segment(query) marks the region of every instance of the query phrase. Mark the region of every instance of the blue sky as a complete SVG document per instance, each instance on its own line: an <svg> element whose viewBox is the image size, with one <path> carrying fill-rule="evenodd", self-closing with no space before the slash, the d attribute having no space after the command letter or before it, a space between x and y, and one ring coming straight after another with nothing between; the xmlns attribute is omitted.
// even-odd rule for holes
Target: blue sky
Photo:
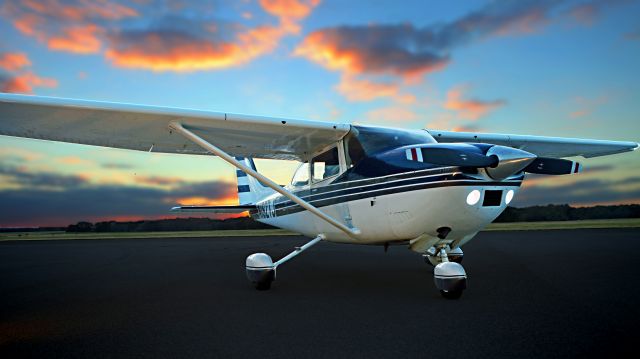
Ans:
<svg viewBox="0 0 640 359"><path fill-rule="evenodd" d="M415 128L434 128L640 141L640 111L640 29L638 1L589 0L581 1L476 1L454 2L426 1L334 1L328 0L166 1L140 0L132 2L103 1L34 0L2 3L0 13L0 90L8 92L191 108L351 123L356 122ZM0 218L0 226L59 224L113 218L154 218L166 216L172 201L233 203L233 169L216 159L139 153L93 147L0 137L0 196L4 205L19 201L32 204ZM582 162L593 169L579 176L533 179L514 204L518 206L553 202L579 205L640 202L640 164L636 152ZM105 197L101 210L73 212L64 203L84 203L95 193L128 192L130 207ZM294 164L261 161L258 167L282 183L287 181ZM137 193L162 199L145 207L136 204ZM198 190L210 184L211 192ZM33 206L43 208L34 216Z"/></svg>

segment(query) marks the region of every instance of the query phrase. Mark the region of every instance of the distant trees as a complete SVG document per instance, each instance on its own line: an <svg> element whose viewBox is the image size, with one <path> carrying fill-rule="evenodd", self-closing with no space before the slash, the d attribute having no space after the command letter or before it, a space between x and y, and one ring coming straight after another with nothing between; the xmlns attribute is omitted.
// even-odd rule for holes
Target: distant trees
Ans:
<svg viewBox="0 0 640 359"><path fill-rule="evenodd" d="M522 208L517 208L509 207L493 222L522 222L545 221L558 221L575 220L598 219L638 218L640 218L640 205L619 205L605 206L583 207L572 207L568 205L547 205L545 206L537 206Z"/></svg>
<svg viewBox="0 0 640 359"><path fill-rule="evenodd" d="M66 232L134 232L167 231L192 231L215 230L263 229L275 228L274 227L255 221L247 217L240 217L223 220L219 220L206 218L181 218L157 220L146 220L130 222L123 222L109 221L99 222L94 225L87 222L79 222L78 224L67 226Z"/></svg>
<svg viewBox="0 0 640 359"><path fill-rule="evenodd" d="M70 225L67 227L66 232L72 232L76 233L87 232L91 232L95 230L95 226L92 223L83 221L74 225Z"/></svg>
<svg viewBox="0 0 640 359"><path fill-rule="evenodd" d="M131 222L125 222L107 221L94 224L87 222L81 222L67 227L66 232L137 232L160 231L187 231L220 230L259 229L268 229L274 227L255 221L248 217L241 217L222 220L218 220L206 218L181 218L157 220L147 220ZM522 222L545 221L556 221L598 219L634 218L640 218L640 205L625 205L582 207L577 208L566 205L549 205L521 208L508 207L494 222Z"/></svg>

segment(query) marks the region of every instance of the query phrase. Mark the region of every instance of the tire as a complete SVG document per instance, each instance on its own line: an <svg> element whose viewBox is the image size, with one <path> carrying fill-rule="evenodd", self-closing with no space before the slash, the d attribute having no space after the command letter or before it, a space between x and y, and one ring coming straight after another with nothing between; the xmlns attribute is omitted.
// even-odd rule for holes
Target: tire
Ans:
<svg viewBox="0 0 640 359"><path fill-rule="evenodd" d="M260 291L265 291L270 289L272 280L268 280L266 281L256 282L255 284L255 288Z"/></svg>
<svg viewBox="0 0 640 359"><path fill-rule="evenodd" d="M449 291L440 290L441 295L446 299L455 300L459 299L462 295L463 290L459 290Z"/></svg>

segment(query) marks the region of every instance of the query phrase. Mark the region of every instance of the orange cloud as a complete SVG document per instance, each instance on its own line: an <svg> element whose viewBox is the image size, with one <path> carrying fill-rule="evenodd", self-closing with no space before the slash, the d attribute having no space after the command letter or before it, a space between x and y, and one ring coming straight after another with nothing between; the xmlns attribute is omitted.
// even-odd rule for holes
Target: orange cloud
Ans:
<svg viewBox="0 0 640 359"><path fill-rule="evenodd" d="M57 87L57 80L50 78L46 78L40 77L30 72L29 72L0 81L0 92L16 93L33 94L33 87L47 87L52 88Z"/></svg>
<svg viewBox="0 0 640 359"><path fill-rule="evenodd" d="M138 16L137 10L118 3L106 0L91 1L87 0L78 0L67 2L56 0L45 0L41 1L25 0L20 2L4 4L1 9L3 16L14 19L13 24L16 29L25 35L34 37L40 41L46 43L50 49L60 51L84 54L100 52L101 44L101 38L104 31L96 22L113 21L125 18Z"/></svg>
<svg viewBox="0 0 640 359"><path fill-rule="evenodd" d="M136 182L143 184L151 185L156 186L171 186L184 184L185 182L183 179L175 177L165 177L154 176L150 177L136 177Z"/></svg>
<svg viewBox="0 0 640 359"><path fill-rule="evenodd" d="M220 40L214 41L184 32L168 30L155 30L132 32L122 32L109 37L111 45L104 55L116 66L130 68L139 68L157 71L168 71L185 72L201 70L218 69L242 65L251 61L258 57L273 51L278 45L283 36L299 33L298 22L310 14L311 10L320 2L316 0L306 1L294 0L261 0L260 4L265 12L277 17L279 21L278 26L264 25L247 29L238 33L233 41L226 41Z"/></svg>
<svg viewBox="0 0 640 359"><path fill-rule="evenodd" d="M422 56L403 49L390 48L388 52L383 52L373 46L376 42L382 44L396 40L394 39L385 39L383 34L377 34L377 28L372 26L367 30L352 33L349 28L335 28L316 31L307 36L303 42L294 51L294 55L304 57L330 70L336 70L351 74L385 74L403 77L408 80L418 77L430 72L441 70L448 62L447 57L439 58L435 56ZM370 44L358 44L359 40ZM372 34L366 34L368 30Z"/></svg>
<svg viewBox="0 0 640 359"><path fill-rule="evenodd" d="M174 199L169 200L172 202L175 201L180 205L189 206L195 206L199 205L204 206L229 205L237 205L238 203L237 195L233 194L235 195L230 196L226 196L221 198L210 198L197 196L193 197L186 197Z"/></svg>
<svg viewBox="0 0 640 359"><path fill-rule="evenodd" d="M577 97L575 101L579 106L581 108L570 113L570 117L576 119L574 118L579 118L589 116L601 106L607 103L609 100L608 96L599 96L599 97L592 99L585 98L581 97Z"/></svg>
<svg viewBox="0 0 640 359"><path fill-rule="evenodd" d="M502 36L522 34L531 34L536 32L541 27L549 22L545 13L542 9L534 9L506 21L494 30L493 34Z"/></svg>
<svg viewBox="0 0 640 359"><path fill-rule="evenodd" d="M13 21L13 24L16 29L22 33L29 36L33 36L41 40L45 37L44 33L38 30L38 28L44 21L41 17L31 14L26 14L19 17Z"/></svg>
<svg viewBox="0 0 640 359"><path fill-rule="evenodd" d="M75 53L80 54L87 54L100 52L101 46L101 41L98 37L103 31L101 28L95 25L86 25L82 26L76 26L63 29L63 36L55 36L48 39L47 44L50 49Z"/></svg>
<svg viewBox="0 0 640 359"><path fill-rule="evenodd" d="M351 75L343 75L341 81L336 87L337 91L350 101L370 101L379 98L392 98L401 103L408 104L415 102L415 96L408 94L400 94L400 85L392 83L379 83L357 78Z"/></svg>
<svg viewBox="0 0 640 359"><path fill-rule="evenodd" d="M311 13L312 9L320 3L320 0L311 0L307 1L293 0L260 0L260 4L264 11L280 19L280 24L285 32L290 32L295 34L299 33L300 28L297 22L307 17Z"/></svg>
<svg viewBox="0 0 640 359"><path fill-rule="evenodd" d="M494 110L504 105L506 103L502 100L488 101L483 101L475 99L463 99L464 91L464 87L458 87L451 90L447 93L447 98L444 106L446 109L456 111L459 117L463 119L476 120L484 116L489 112Z"/></svg>
<svg viewBox="0 0 640 359"><path fill-rule="evenodd" d="M451 131L458 132L480 132L483 130L473 125L459 125L452 128Z"/></svg>
<svg viewBox="0 0 640 359"><path fill-rule="evenodd" d="M85 0L81 0L75 1L70 4L64 3L57 0L41 0L37 1L31 0L24 0L21 2L25 9L48 17L62 20L79 21L90 19L95 19L118 20L127 17L134 17L138 15L137 10L117 3L106 0L99 0L95 1Z"/></svg>
<svg viewBox="0 0 640 359"><path fill-rule="evenodd" d="M374 122L384 124L391 124L401 122L410 122L418 119L418 115L414 112L404 107L390 106L392 107L387 107L381 108L368 112L366 116L368 120Z"/></svg>
<svg viewBox="0 0 640 359"><path fill-rule="evenodd" d="M444 69L448 62L448 56L441 57L421 54L402 48L402 45L394 44L395 38L387 39L387 32L393 32L383 27L370 26L363 29L339 28L333 28L316 31L307 36L304 40L293 52L294 56L300 56L318 64L328 70L342 72L341 80L335 89L350 101L369 101L381 98L388 98L401 103L414 103L414 96L401 93L401 83L397 81L390 82L389 78L399 77L405 82L417 82L426 74ZM363 79L364 75L368 77L377 76L382 78L375 81ZM414 32L412 27L400 27L400 31ZM380 51L381 47L386 51Z"/></svg>
<svg viewBox="0 0 640 359"><path fill-rule="evenodd" d="M63 157L58 159L57 161L63 164L68 165L87 165L91 164L91 162L82 158L74 156L66 156L68 157ZM89 177L89 176L85 174L84 176Z"/></svg>
<svg viewBox="0 0 640 359"><path fill-rule="evenodd" d="M141 68L156 71L168 71L185 72L201 70L226 68L243 64L251 60L265 48L266 44L252 43L258 34L256 33L248 34L246 39L252 46L246 46L230 43L215 44L207 40L198 39L186 34L174 34L172 40L160 33L149 32L138 36L134 44L123 37L112 37L112 48L106 51L105 55L115 66L129 68Z"/></svg>
<svg viewBox="0 0 640 359"><path fill-rule="evenodd" d="M9 71L15 71L31 65L31 63L27 56L23 53L0 53L0 68Z"/></svg>

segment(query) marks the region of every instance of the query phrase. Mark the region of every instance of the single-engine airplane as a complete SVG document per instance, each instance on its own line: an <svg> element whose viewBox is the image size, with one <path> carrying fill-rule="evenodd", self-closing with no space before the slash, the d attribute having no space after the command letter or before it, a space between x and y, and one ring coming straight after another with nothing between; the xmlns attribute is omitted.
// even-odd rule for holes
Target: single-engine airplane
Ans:
<svg viewBox="0 0 640 359"><path fill-rule="evenodd" d="M467 275L461 263L463 256L461 247L498 216L514 198L526 174L567 175L580 172L581 164L564 158L579 156L589 158L631 151L638 148L638 143L613 141L483 133L470 133L433 130L416 130L254 116L171 108L6 94L0 94L0 135L23 137L142 151L217 156L236 168L239 202L238 206L178 206L171 210L178 212L240 213L247 211L255 220L315 238L276 262L266 253L251 254L246 260L246 277L260 290L269 289L279 266L321 241L374 245L405 244L432 264L435 284L445 298L458 299L466 287ZM301 162L290 183L283 187L257 171L252 158L295 160Z"/></svg>

